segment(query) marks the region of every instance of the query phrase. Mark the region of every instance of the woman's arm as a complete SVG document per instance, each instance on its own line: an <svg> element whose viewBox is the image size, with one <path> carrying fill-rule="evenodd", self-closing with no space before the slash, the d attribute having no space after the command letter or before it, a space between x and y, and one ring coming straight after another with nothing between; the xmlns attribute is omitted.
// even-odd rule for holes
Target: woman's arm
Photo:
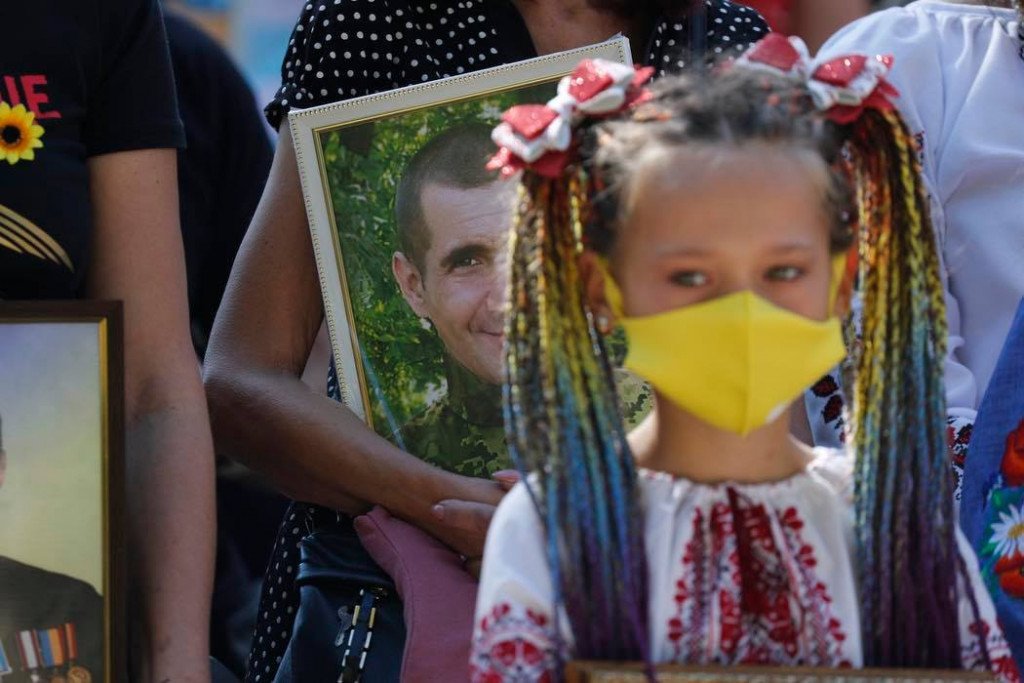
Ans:
<svg viewBox="0 0 1024 683"><path fill-rule="evenodd" d="M127 455L127 512L131 589L132 679L142 681L209 681L208 628L214 547L213 453L200 374L189 336L184 259L179 225L175 149L112 153L94 157L88 161L95 228L87 295L91 298L124 300Z"/></svg>
<svg viewBox="0 0 1024 683"><path fill-rule="evenodd" d="M287 126L283 126L268 184L238 256L207 351L204 373L218 452L236 458L269 478L279 489L294 498L357 514L375 503L431 533L466 555L481 555L483 534L444 527L430 510L440 500L454 498L495 505L503 494L498 484L445 473L396 448L377 435L347 408L310 390L299 379L324 313L292 141Z"/></svg>
<svg viewBox="0 0 1024 683"><path fill-rule="evenodd" d="M813 55L831 35L847 24L867 14L870 10L869 0L794 0L794 18L795 33L805 40Z"/></svg>

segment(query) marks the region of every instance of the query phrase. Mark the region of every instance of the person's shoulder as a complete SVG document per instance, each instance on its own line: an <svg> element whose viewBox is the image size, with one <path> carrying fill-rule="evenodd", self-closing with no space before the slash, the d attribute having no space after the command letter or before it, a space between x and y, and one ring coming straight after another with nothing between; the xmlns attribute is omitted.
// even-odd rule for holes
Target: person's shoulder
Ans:
<svg viewBox="0 0 1024 683"><path fill-rule="evenodd" d="M100 599L94 588L85 581L18 561L8 557L0 556L0 586L5 586L24 594L29 594L53 601L77 603L82 602L91 603Z"/></svg>
<svg viewBox="0 0 1024 683"><path fill-rule="evenodd" d="M941 39L935 12L930 4L914 3L907 7L894 7L872 13L854 21L840 29L824 44L819 52L819 58L825 58L847 52L874 52L880 54L896 54L898 65L900 56L917 51L932 49Z"/></svg>
<svg viewBox="0 0 1024 683"><path fill-rule="evenodd" d="M163 16L169 47L173 58L188 57L210 62L218 67L232 63L226 51L211 35L184 16L172 9L164 9Z"/></svg>
<svg viewBox="0 0 1024 683"><path fill-rule="evenodd" d="M863 17L840 30L826 42L819 52L817 61L824 61L853 53L888 56L894 63L886 79L899 91L896 104L912 129L916 131L936 124L935 114L943 109L944 90L947 86L949 60L942 54L949 49L948 23L939 21L932 9L933 5L942 5L946 3L914 3L908 7L895 7Z"/></svg>

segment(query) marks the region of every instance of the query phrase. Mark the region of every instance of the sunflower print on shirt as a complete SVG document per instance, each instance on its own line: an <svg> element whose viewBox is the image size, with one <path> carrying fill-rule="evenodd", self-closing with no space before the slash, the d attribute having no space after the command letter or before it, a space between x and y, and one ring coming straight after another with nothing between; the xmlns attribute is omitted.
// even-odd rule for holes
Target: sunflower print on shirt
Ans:
<svg viewBox="0 0 1024 683"><path fill-rule="evenodd" d="M42 137L45 131L43 127L36 122L35 113L30 111L22 104L11 107L7 102L0 102L0 160L4 160L12 166L20 161L32 161L36 158L34 150L43 147Z"/></svg>

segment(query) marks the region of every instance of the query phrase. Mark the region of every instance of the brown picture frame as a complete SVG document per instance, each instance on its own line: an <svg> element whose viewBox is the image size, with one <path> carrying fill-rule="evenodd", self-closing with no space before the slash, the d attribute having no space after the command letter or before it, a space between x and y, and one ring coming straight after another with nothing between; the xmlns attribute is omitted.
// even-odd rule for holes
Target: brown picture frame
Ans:
<svg viewBox="0 0 1024 683"><path fill-rule="evenodd" d="M983 672L913 669L839 669L784 667L714 667L664 665L656 667L658 683L814 683L827 681L831 683L911 683L917 681L997 681L991 674ZM578 661L568 663L566 670L566 683L647 683L644 666L640 664L618 664L607 662L594 662Z"/></svg>
<svg viewBox="0 0 1024 683"><path fill-rule="evenodd" d="M123 307L120 301L0 301L0 352L8 357L29 350L17 347L24 338L8 334L16 327L46 325L49 330L76 329L76 338L89 339L92 333L96 335L96 359L77 357L77 362L83 365L83 377L97 369L98 387L100 468L98 489L92 492L77 490L81 496L96 495L99 499L101 548L98 555L102 564L101 581L88 583L76 576L58 577L66 586L101 585L102 623L102 673L89 671L89 679L94 683L122 682L127 679L125 590L126 550L123 542L125 509L125 429ZM31 672L24 667L25 657L19 645L21 626L15 635L0 633L11 671L3 676L4 683L18 683L22 680L55 680L57 676L82 681L81 672L68 674L72 665L84 666L85 653L80 652L80 661L70 662L69 636L74 638L81 652L84 640L95 636L80 632L76 625L73 636L61 624L36 623L25 625L24 631L35 631L37 641L48 634L57 650L50 648L49 654L54 660L63 659L62 667L38 667ZM0 362L0 382L10 381L20 364ZM46 575L60 574L62 567L29 567L44 570ZM73 430L76 424L59 424L54 429ZM83 498L69 503L68 509L73 511ZM90 331L65 326L93 327ZM28 373L30 362L19 369ZM38 660L42 650L37 649L33 656ZM9 424L3 422L5 436ZM81 389L83 395L92 389ZM53 515L59 520L59 509ZM66 382L74 379L61 376Z"/></svg>

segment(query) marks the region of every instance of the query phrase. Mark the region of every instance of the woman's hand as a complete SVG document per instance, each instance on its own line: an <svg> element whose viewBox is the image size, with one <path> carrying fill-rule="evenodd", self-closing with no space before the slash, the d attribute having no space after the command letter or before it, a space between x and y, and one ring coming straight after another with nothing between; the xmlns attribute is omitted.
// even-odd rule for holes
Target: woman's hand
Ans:
<svg viewBox="0 0 1024 683"><path fill-rule="evenodd" d="M432 514L436 523L429 526L428 531L467 558L466 562L467 570L472 571L473 566L479 567L479 561L482 557L487 533L492 517L501 498L520 479L517 471L501 471L492 475L493 481L472 478L467 484L467 497L442 500L432 507Z"/></svg>

